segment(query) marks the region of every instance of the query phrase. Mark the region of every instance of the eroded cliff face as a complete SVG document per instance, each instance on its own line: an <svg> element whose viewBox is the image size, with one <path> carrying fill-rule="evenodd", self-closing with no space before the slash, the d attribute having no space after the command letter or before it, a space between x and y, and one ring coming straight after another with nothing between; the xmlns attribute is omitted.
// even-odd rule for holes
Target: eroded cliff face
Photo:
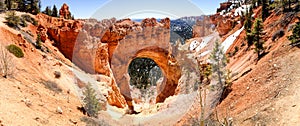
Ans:
<svg viewBox="0 0 300 126"><path fill-rule="evenodd" d="M197 20L194 26L193 27L193 38L200 37L202 37L212 34L213 31L215 27L215 25L211 23L211 21L209 17L210 16L204 16L204 19L202 20Z"/></svg>
<svg viewBox="0 0 300 126"><path fill-rule="evenodd" d="M162 69L165 76L164 82L158 90L157 102L163 102L168 97L175 94L178 82L181 75L181 70L175 59L172 55L172 51L170 43L170 18L162 19L159 23L155 18L145 19L141 22L134 22L129 19L125 19L117 21L115 19L99 21L93 19L85 20L68 20L61 18L54 18L40 13L37 17L40 23L39 30L44 41L48 39L55 41L55 46L69 59L82 69L88 73L105 75L110 77L114 80L109 84L112 89L112 92L108 92L109 96L107 95L108 103L122 108L128 105L132 109L133 109L129 86L128 66L133 59L138 57L149 58L153 59Z"/></svg>
<svg viewBox="0 0 300 126"><path fill-rule="evenodd" d="M244 22L243 21L240 15L236 15L235 13L236 9L231 7L234 5L230 2L222 2L224 3L220 3L220 7L218 9L216 14L210 16L210 22L216 26L216 30L219 34L221 36L227 35L229 32L233 30L236 26L237 25L243 25ZM242 26L238 26L240 27Z"/></svg>
<svg viewBox="0 0 300 126"><path fill-rule="evenodd" d="M42 40L45 41L48 39L54 41L54 44L65 56L82 69L89 73L93 73L102 74L110 77L113 81L109 84L112 90L108 93L107 100L109 104L122 108L126 107L126 102L124 98L120 93L113 76L112 72L110 68L108 57L108 47L107 43L101 43L99 36L104 33L105 29L115 21L114 19L103 22L94 22L94 20L68 20L61 18L56 18L52 17L42 14L38 14L37 17L39 24L38 31L41 35ZM97 34L98 36L92 36ZM94 65L97 64L97 66Z"/></svg>

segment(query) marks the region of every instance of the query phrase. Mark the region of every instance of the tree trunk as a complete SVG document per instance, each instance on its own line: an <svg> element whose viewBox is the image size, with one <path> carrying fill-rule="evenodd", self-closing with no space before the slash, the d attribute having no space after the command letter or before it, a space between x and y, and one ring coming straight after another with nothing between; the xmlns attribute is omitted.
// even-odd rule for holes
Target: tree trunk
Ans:
<svg viewBox="0 0 300 126"><path fill-rule="evenodd" d="M291 11L291 2L292 1L288 0L289 7L289 11Z"/></svg>

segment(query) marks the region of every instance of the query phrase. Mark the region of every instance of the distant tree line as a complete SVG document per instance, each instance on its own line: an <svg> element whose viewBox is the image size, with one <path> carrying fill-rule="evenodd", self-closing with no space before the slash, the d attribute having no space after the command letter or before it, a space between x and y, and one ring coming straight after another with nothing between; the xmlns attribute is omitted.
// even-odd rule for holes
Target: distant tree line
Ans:
<svg viewBox="0 0 300 126"><path fill-rule="evenodd" d="M51 6L47 6L45 9L42 13L46 14L53 17L58 17L58 10L56 6L55 4L51 10Z"/></svg>
<svg viewBox="0 0 300 126"><path fill-rule="evenodd" d="M246 12L243 17L244 21L244 26L246 33L246 37L248 48L254 44L254 49L257 54L258 58L258 60L263 56L264 52L264 47L263 45L264 43L262 39L264 34L263 33L263 22L270 16L270 12L274 9L275 9L279 12L283 13L288 12L299 12L300 0L246 0L245 3L250 4L250 8L246 8ZM261 16L257 17L256 15L257 19L254 19L253 10L254 9L261 6L262 10L261 11Z"/></svg>
<svg viewBox="0 0 300 126"><path fill-rule="evenodd" d="M4 0L0 1L0 10L15 10L23 12L27 12L33 14L38 14L40 12L41 6L41 1L39 0Z"/></svg>

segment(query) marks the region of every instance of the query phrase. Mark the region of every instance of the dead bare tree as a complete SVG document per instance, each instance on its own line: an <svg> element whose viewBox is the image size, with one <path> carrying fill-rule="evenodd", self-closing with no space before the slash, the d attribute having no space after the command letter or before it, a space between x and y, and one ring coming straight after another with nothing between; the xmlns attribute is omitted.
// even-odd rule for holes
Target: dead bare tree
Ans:
<svg viewBox="0 0 300 126"><path fill-rule="evenodd" d="M0 46L0 75L5 78L6 78L13 75L14 68L14 64L12 56L11 56L7 50L7 49L2 46Z"/></svg>

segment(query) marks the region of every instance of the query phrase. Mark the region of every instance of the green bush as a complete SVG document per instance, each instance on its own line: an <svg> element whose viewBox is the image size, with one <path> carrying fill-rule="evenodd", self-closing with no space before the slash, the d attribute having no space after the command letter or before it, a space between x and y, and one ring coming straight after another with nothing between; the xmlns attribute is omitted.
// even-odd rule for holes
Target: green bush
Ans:
<svg viewBox="0 0 300 126"><path fill-rule="evenodd" d="M281 29L277 31L272 35L272 41L274 41L279 38L283 37L285 33L283 29Z"/></svg>
<svg viewBox="0 0 300 126"><path fill-rule="evenodd" d="M25 20L26 21L31 23L32 24L36 26L38 25L38 23L34 18L27 14L23 14L22 16L21 14L21 19Z"/></svg>
<svg viewBox="0 0 300 126"><path fill-rule="evenodd" d="M5 23L9 26L15 28L17 28L20 23L20 17L16 15L15 11L10 11L12 12L7 12L6 15L5 20L6 18L6 22Z"/></svg>
<svg viewBox="0 0 300 126"><path fill-rule="evenodd" d="M28 26L26 21L22 18L21 17L20 24L22 27L27 27Z"/></svg>
<svg viewBox="0 0 300 126"><path fill-rule="evenodd" d="M84 107L89 116L93 117L97 117L98 115L98 110L99 112L101 108L99 103L99 99L97 99L95 91L92 87L90 83L88 84L87 85L85 91L83 92L84 96L84 100L83 98L84 103Z"/></svg>
<svg viewBox="0 0 300 126"><path fill-rule="evenodd" d="M16 57L20 58L24 57L24 54L21 48L13 44L12 44L8 46L7 45L7 50L11 53L15 55Z"/></svg>
<svg viewBox="0 0 300 126"><path fill-rule="evenodd" d="M37 49L41 49L42 47L42 42L40 33L38 33L37 36L36 43L35 41L35 46Z"/></svg>

